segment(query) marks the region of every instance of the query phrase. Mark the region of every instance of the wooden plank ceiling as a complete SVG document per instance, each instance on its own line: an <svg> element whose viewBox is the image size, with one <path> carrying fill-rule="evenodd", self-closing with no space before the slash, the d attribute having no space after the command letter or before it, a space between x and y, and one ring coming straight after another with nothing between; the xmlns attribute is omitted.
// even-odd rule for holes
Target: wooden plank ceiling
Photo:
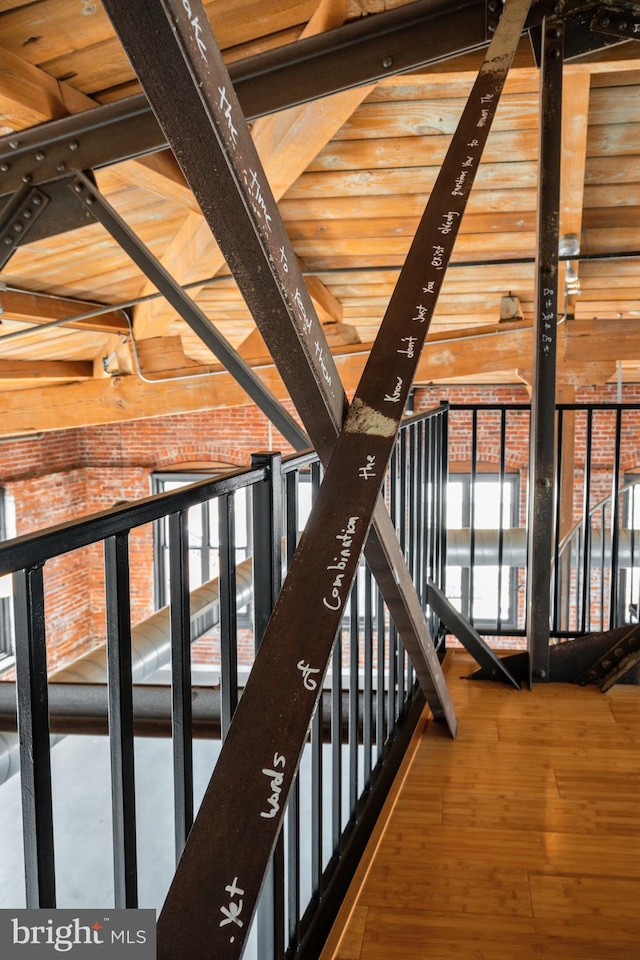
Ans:
<svg viewBox="0 0 640 960"><path fill-rule="evenodd" d="M471 55L256 121L252 130L297 253L308 273L308 281L348 390L355 386L474 76L479 56ZM86 311L85 301L115 306L155 291L101 227L92 224L21 246L2 270L0 341L1 434L8 435L240 403L245 396L181 320L159 300L76 324L42 329L43 324ZM538 136L538 75L527 39L523 39L488 145L468 209L421 364L421 382L520 383L530 377ZM565 68L561 233L577 233L582 253L607 256L640 250L640 47L632 41ZM0 0L0 133L5 135L138 92L134 75L99 2L87 0ZM250 315L170 154L117 164L96 173L101 191L181 283L216 278L192 288L198 304L279 395L285 395ZM571 384L640 380L640 261L615 257L575 263L582 291L567 302L570 319L560 326L559 380ZM403 6L402 0L226 0L205 4L226 59L230 62L385 8Z"/></svg>

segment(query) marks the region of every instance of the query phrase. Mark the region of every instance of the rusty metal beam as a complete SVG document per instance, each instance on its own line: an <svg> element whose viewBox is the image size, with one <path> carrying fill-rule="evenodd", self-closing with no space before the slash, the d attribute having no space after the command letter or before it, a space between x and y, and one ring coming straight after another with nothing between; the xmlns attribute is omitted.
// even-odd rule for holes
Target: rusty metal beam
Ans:
<svg viewBox="0 0 640 960"><path fill-rule="evenodd" d="M140 31L136 9L121 0L107 0L105 7L121 37L195 195L277 365L298 412L322 460L328 462L347 407L346 396L295 255L201 5L164 2L154 14L154 43L146 31ZM366 553L418 675L423 692L436 718L451 712L447 689L422 610L383 502L376 507L375 531ZM166 98L168 84L174 96Z"/></svg>
<svg viewBox="0 0 640 960"><path fill-rule="evenodd" d="M320 690L304 685L301 670L310 665L324 675L370 523L424 340L506 76L522 31L530 0L510 0L503 14L422 219L330 462L310 519L295 554L178 869L159 922L159 955L161 960L208 954L226 960L240 956L281 822L287 797ZM203 29L194 3L161 0L203 98L213 83L228 98L214 70L213 38ZM158 55L168 59L163 23L147 24ZM188 131L181 127L181 146L188 150ZM258 206L262 222L270 209L266 201ZM235 128L232 102L226 120ZM111 15L121 4L106 0ZM255 182L254 172L245 165L250 184ZM447 721L455 730L455 719L449 711Z"/></svg>
<svg viewBox="0 0 640 960"><path fill-rule="evenodd" d="M549 676L549 656L552 544L554 524L554 488L556 359L558 295L558 262L562 112L562 85L564 24L558 21L545 21L543 28L543 48L540 81L540 133L535 317L528 509L528 531L529 557L527 583L527 635L531 680L547 681Z"/></svg>

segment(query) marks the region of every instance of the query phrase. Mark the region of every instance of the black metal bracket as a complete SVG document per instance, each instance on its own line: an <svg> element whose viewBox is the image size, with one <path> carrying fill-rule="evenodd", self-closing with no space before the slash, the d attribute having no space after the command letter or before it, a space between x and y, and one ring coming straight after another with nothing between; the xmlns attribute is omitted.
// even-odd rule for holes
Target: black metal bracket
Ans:
<svg viewBox="0 0 640 960"><path fill-rule="evenodd" d="M580 685L597 684L604 693L608 690L633 667L640 662L640 625L636 624L623 636L616 641L604 654L576 679L575 683Z"/></svg>
<svg viewBox="0 0 640 960"><path fill-rule="evenodd" d="M593 32L624 39L640 40L640 7L632 4L624 4L613 6L604 6L597 8L589 26Z"/></svg>
<svg viewBox="0 0 640 960"><path fill-rule="evenodd" d="M49 201L47 196L35 187L25 186L14 195L3 211L0 223L0 269L7 263L17 248L24 240L45 209Z"/></svg>

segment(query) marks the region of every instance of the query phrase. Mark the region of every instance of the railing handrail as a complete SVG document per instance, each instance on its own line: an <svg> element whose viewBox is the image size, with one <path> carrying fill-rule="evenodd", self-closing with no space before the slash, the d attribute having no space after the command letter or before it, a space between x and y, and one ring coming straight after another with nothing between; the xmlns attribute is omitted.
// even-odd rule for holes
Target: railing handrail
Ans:
<svg viewBox="0 0 640 960"><path fill-rule="evenodd" d="M561 541L558 550L559 559L564 553L577 533L584 527L584 517L581 517ZM588 514L589 520L596 513L612 501L613 494L610 493L589 509ZM632 488L640 483L640 476L637 479L624 485L618 489L617 494L618 497L627 492Z"/></svg>
<svg viewBox="0 0 640 960"><path fill-rule="evenodd" d="M176 513L207 500L235 492L266 479L266 467L249 467L230 471L214 478L209 477L177 489L152 495L131 503L126 503L29 533L3 542L0 546L0 575L9 574L29 566L33 566L74 550L103 540L118 533L161 519L171 513ZM290 455L283 459L283 474L305 467L318 459L313 449Z"/></svg>
<svg viewBox="0 0 640 960"><path fill-rule="evenodd" d="M43 563L55 557L106 539L111 536L161 519L171 513L178 513L202 502L252 486L266 478L266 467L252 467L231 470L213 478L209 477L173 490L150 495L132 503L125 503L7 540L0 543L0 576ZM318 460L317 453L311 448L282 457L282 475L307 467ZM441 405L403 419L402 428L443 414L448 406Z"/></svg>

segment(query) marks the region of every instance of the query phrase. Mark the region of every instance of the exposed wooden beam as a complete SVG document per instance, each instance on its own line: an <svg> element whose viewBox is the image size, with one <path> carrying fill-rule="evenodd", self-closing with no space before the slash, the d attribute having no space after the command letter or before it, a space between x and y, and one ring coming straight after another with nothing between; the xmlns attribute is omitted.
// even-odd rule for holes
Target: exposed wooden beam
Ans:
<svg viewBox="0 0 640 960"><path fill-rule="evenodd" d="M44 294L9 290L0 290L0 317L4 320L10 320L40 324L71 318L101 306L95 303L50 296ZM130 331L127 321L122 311L114 311L84 320L72 321L64 325L71 328L109 333L118 333L125 334Z"/></svg>
<svg viewBox="0 0 640 960"><path fill-rule="evenodd" d="M247 396L220 364L198 365L187 359L182 363L183 352L179 342L163 354L163 339L137 345L143 354L147 350L145 375L163 380L157 384L145 383L133 375L70 385L2 392L0 403L4 412L0 422L0 436L138 419L239 405L249 402ZM470 380L481 374L520 369L524 379L530 381L530 373L522 369L522 360L530 355L532 325L526 323L502 324L476 328L462 335L436 334L430 336L423 351L416 378L418 384L466 377ZM577 384L607 382L615 372L614 361L593 362L595 344L616 343L616 339L607 337L608 327L618 321L580 321L584 350L579 361L560 359L559 374L564 382ZM345 388L348 392L357 387L371 344L344 345L333 354ZM288 395L270 357L263 353L248 360L279 399L286 399ZM619 338L617 349L625 359L640 359L640 335L636 335L632 349L625 338ZM570 339L563 324L559 331L559 358L563 357L564 346ZM587 330L591 336L591 349L586 348Z"/></svg>
<svg viewBox="0 0 640 960"><path fill-rule="evenodd" d="M33 379L55 381L59 380L66 381L70 380L91 379L93 375L93 363L89 361L35 361L0 359L0 380L28 380Z"/></svg>
<svg viewBox="0 0 640 960"><path fill-rule="evenodd" d="M252 126L252 135L275 198L279 200L373 88L368 86L347 91L257 120ZM225 261L215 241L211 236L196 258L190 260L182 255L180 236L176 238L162 256L162 262L182 284L206 275L213 275L224 266ZM162 300L151 305L141 304L134 312L134 333L137 340L164 335L175 320L175 312ZM310 36L340 25L344 17L344 3L340 0L323 0L301 36ZM141 295L151 292L150 284L144 284ZM199 292L197 288L190 292L195 300Z"/></svg>
<svg viewBox="0 0 640 960"><path fill-rule="evenodd" d="M98 105L96 101L62 81L57 80L43 70L5 49L0 48L0 124L8 130L18 131L34 125L84 111ZM174 198L179 197L181 202L188 203L188 191L181 173L170 151L166 150L151 157L143 158L122 165L120 174L124 179L132 170L131 182L144 183L161 194L165 185L167 194Z"/></svg>

